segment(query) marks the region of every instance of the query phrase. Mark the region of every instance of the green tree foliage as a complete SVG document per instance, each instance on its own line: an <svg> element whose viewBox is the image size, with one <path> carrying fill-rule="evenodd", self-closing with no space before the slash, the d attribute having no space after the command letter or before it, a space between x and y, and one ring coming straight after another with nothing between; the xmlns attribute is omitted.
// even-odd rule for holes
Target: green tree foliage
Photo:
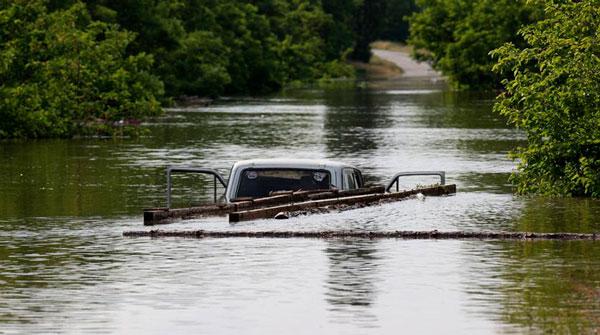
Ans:
<svg viewBox="0 0 600 335"><path fill-rule="evenodd" d="M327 59L333 59L338 55L347 53L351 51L354 43L355 35L353 27L354 14L361 3L361 0L322 0L323 9L328 16L328 19L325 25L323 34L325 41L324 46Z"/></svg>
<svg viewBox="0 0 600 335"><path fill-rule="evenodd" d="M323 69L327 59L324 51L325 47L325 43L320 34L326 24L327 18L326 14L322 11L321 7L306 3L301 5L288 6L289 9L285 10L284 19L276 29L280 41L277 48L277 53L284 66L284 72L288 80L318 78ZM310 68L315 61L319 66Z"/></svg>
<svg viewBox="0 0 600 335"><path fill-rule="evenodd" d="M203 95L216 96L223 93L226 87L232 80L228 72L229 59L228 54L229 48L225 47L222 40L209 31L195 31L185 36L179 41L180 45L175 50L163 54L157 72L165 83L168 92L172 95L188 94L192 95L202 92Z"/></svg>
<svg viewBox="0 0 600 335"><path fill-rule="evenodd" d="M326 46L328 54L344 54L351 50L350 57L359 61L368 62L371 56L370 43L378 39L384 39L398 41L405 41L408 35L408 23L405 17L412 13L416 8L414 0L323 0L322 5L325 12L330 16L331 20L326 25L325 34Z"/></svg>
<svg viewBox="0 0 600 335"><path fill-rule="evenodd" d="M579 2L563 2L549 1L545 9L546 19L519 31L528 45L520 48L510 42L492 52L499 60L494 69L500 74L510 78L503 81L506 91L499 96L495 110L508 117L511 123L524 130L528 138L528 146L519 150L516 155L520 159L519 172L513 176L520 193L537 193L551 195L567 195L600 197L600 0L588 0Z"/></svg>
<svg viewBox="0 0 600 335"><path fill-rule="evenodd" d="M354 59L364 62L369 62L371 56L370 43L374 41L378 36L382 29L382 24L384 20L379 19L383 17L386 9L386 0L365 0L358 8L354 21L354 30L356 34L354 47L351 57Z"/></svg>
<svg viewBox="0 0 600 335"><path fill-rule="evenodd" d="M0 0L0 54L2 65L0 95L3 105L0 123L0 137L68 136L79 132L80 126L138 118L159 113L158 99L178 96L217 96L225 94L252 94L272 91L292 82L354 76L353 68L344 62L347 54L367 62L370 56L369 43L379 37L385 25L402 21L402 17L395 18L414 0L322 0L88 0L84 3L80 0ZM399 28L389 28L388 35Z"/></svg>
<svg viewBox="0 0 600 335"><path fill-rule="evenodd" d="M2 2L0 14L0 137L62 137L100 128L110 131L110 124L157 114L161 111L156 97L162 95L162 83L148 71L152 64L152 57L145 54L126 55L126 48L135 36L109 24L91 20L85 5L78 3L65 9L48 12L44 1L35 0Z"/></svg>
<svg viewBox="0 0 600 335"><path fill-rule="evenodd" d="M446 74L455 85L464 88L473 88L477 89L494 87L499 85L501 78L491 71L494 61L489 55L489 52L507 42L511 42L516 45L522 45L522 40L517 33L519 28L539 19L540 5L530 3L525 0L417 0L417 4L422 10L413 14L410 18L410 34L409 43L415 47L418 58L431 61L434 67Z"/></svg>
<svg viewBox="0 0 600 335"><path fill-rule="evenodd" d="M191 95L201 95L217 96L223 94L250 93L261 93L275 90L292 81L311 81L324 76L343 76L352 75L350 68L339 63L344 49L330 49L328 43L328 24L332 21L319 2L308 0L264 0L248 1L226 0L181 0L173 1L151 0L92 0L87 2L95 18L117 23L125 29L135 32L139 35L129 49L133 52L143 52L154 55L157 65L154 73L163 79L168 96Z"/></svg>
<svg viewBox="0 0 600 335"><path fill-rule="evenodd" d="M378 39L397 41L401 41L403 42L407 40L409 36L409 28L408 17L418 9L414 1L415 0L388 0L386 3L386 9L383 18L382 28L378 35Z"/></svg>

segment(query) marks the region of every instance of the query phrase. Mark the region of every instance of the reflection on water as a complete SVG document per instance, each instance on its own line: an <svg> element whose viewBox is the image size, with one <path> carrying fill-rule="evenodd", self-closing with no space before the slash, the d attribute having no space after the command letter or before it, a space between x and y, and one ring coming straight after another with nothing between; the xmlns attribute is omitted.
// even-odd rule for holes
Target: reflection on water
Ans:
<svg viewBox="0 0 600 335"><path fill-rule="evenodd" d="M507 179L515 165L506 154L525 140L522 133L506 127L505 120L491 112L491 95L452 92L433 82L403 81L375 84L368 88L289 91L270 98L229 99L209 107L173 110L148 123L149 135L138 139L92 139L0 142L0 331L20 333L275 333L312 333L485 332L547 332L592 333L600 327L600 250L597 242L535 242L355 240L251 240L123 239L122 230L142 229L141 208L164 205L166 164L217 167L225 176L235 160L270 157L338 158L361 167L370 183L382 183L399 170L446 170L448 181L458 184L458 193L452 197L416 199L362 209L280 221L262 220L231 226L221 217L180 222L165 228L182 229L314 230L319 229L397 230L503 230L593 232L600 231L600 200L514 197ZM182 207L212 198L212 181L198 176L175 176L173 201ZM405 187L431 181L407 179Z"/></svg>
<svg viewBox="0 0 600 335"><path fill-rule="evenodd" d="M469 260L469 272L473 274L467 278L465 285L469 294L477 298L469 304L477 311L482 300L492 303L484 313L496 321L531 331L547 333L588 333L600 326L600 278L599 265L600 246L597 242L583 241L540 241L536 242L497 242L481 244L469 243L462 244L465 254ZM481 254L495 255L484 262L481 261ZM498 314L498 306L502 307Z"/></svg>
<svg viewBox="0 0 600 335"><path fill-rule="evenodd" d="M379 262L376 247L377 241L369 240L334 240L327 242L325 253L329 260L329 273L327 284L326 300L330 306L329 310L334 312L337 323L356 323L363 326L374 327L377 323L377 316L373 314L369 308L376 300L376 283L378 274L377 267Z"/></svg>
<svg viewBox="0 0 600 335"><path fill-rule="evenodd" d="M382 141L379 137L379 130L390 126L390 122L384 109L389 108L389 102L376 97L370 92L363 89L358 89L352 94L339 94L334 91L324 93L324 101L327 108L324 121L325 135L325 143L327 150L332 156L353 157L359 156L368 157L378 148L378 144Z"/></svg>
<svg viewBox="0 0 600 335"><path fill-rule="evenodd" d="M589 233L600 232L600 200L569 198L565 199L549 198L530 198L526 202L520 217L517 222L516 227L518 230L527 231L552 232L573 231Z"/></svg>

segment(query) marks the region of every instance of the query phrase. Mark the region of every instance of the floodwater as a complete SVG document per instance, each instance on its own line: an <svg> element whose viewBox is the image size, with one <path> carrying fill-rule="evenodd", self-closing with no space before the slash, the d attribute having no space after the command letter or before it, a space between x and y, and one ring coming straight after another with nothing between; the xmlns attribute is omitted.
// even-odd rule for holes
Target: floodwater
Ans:
<svg viewBox="0 0 600 335"><path fill-rule="evenodd" d="M587 233L600 231L600 200L514 197L508 178L515 164L506 154L525 141L523 134L506 126L505 120L491 112L493 96L449 91L437 83L399 82L368 88L304 89L262 98L226 99L210 107L175 109L147 124L148 135L138 139L44 140L0 143L0 333L58 333L205 334L326 333L352 334L441 333L597 333L600 326L600 243L592 241L535 241L307 239L244 239L123 238L124 230L143 230L141 208L164 205L165 169L166 164L214 167L226 174L235 160L270 157L331 158L354 164L363 169L370 183L383 183L396 172L411 170L446 170L448 182L459 186L456 196L409 200L345 212L301 217L281 221L265 220L230 226L224 217L177 222L162 229L279 230L355 229L360 230L492 230ZM174 193L176 206L200 203L212 197L212 183L199 177L176 176ZM415 178L404 181L405 187L435 181Z"/></svg>

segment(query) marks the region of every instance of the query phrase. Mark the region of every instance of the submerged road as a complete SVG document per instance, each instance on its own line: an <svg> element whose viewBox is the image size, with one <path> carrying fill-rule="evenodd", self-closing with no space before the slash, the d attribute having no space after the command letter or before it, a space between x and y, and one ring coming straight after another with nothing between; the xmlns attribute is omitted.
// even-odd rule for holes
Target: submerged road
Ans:
<svg viewBox="0 0 600 335"><path fill-rule="evenodd" d="M403 69L404 73L403 74L404 77L429 77L433 79L441 79L442 78L441 74L432 68L428 63L416 61L407 53L396 51L377 49L372 49L373 54L385 60L393 62L398 66Z"/></svg>

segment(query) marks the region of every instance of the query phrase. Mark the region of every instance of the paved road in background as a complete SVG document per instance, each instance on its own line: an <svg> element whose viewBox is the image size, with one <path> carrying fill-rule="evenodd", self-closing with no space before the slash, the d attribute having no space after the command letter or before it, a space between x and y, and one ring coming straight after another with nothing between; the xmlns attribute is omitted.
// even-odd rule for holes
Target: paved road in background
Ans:
<svg viewBox="0 0 600 335"><path fill-rule="evenodd" d="M377 56L383 59L390 61L394 63L398 66L403 69L404 73L403 76L408 77L422 77L441 78L441 74L437 71L433 70L429 64L425 62L419 62L411 58L409 54L403 52L393 51L378 49L372 49L372 52Z"/></svg>

